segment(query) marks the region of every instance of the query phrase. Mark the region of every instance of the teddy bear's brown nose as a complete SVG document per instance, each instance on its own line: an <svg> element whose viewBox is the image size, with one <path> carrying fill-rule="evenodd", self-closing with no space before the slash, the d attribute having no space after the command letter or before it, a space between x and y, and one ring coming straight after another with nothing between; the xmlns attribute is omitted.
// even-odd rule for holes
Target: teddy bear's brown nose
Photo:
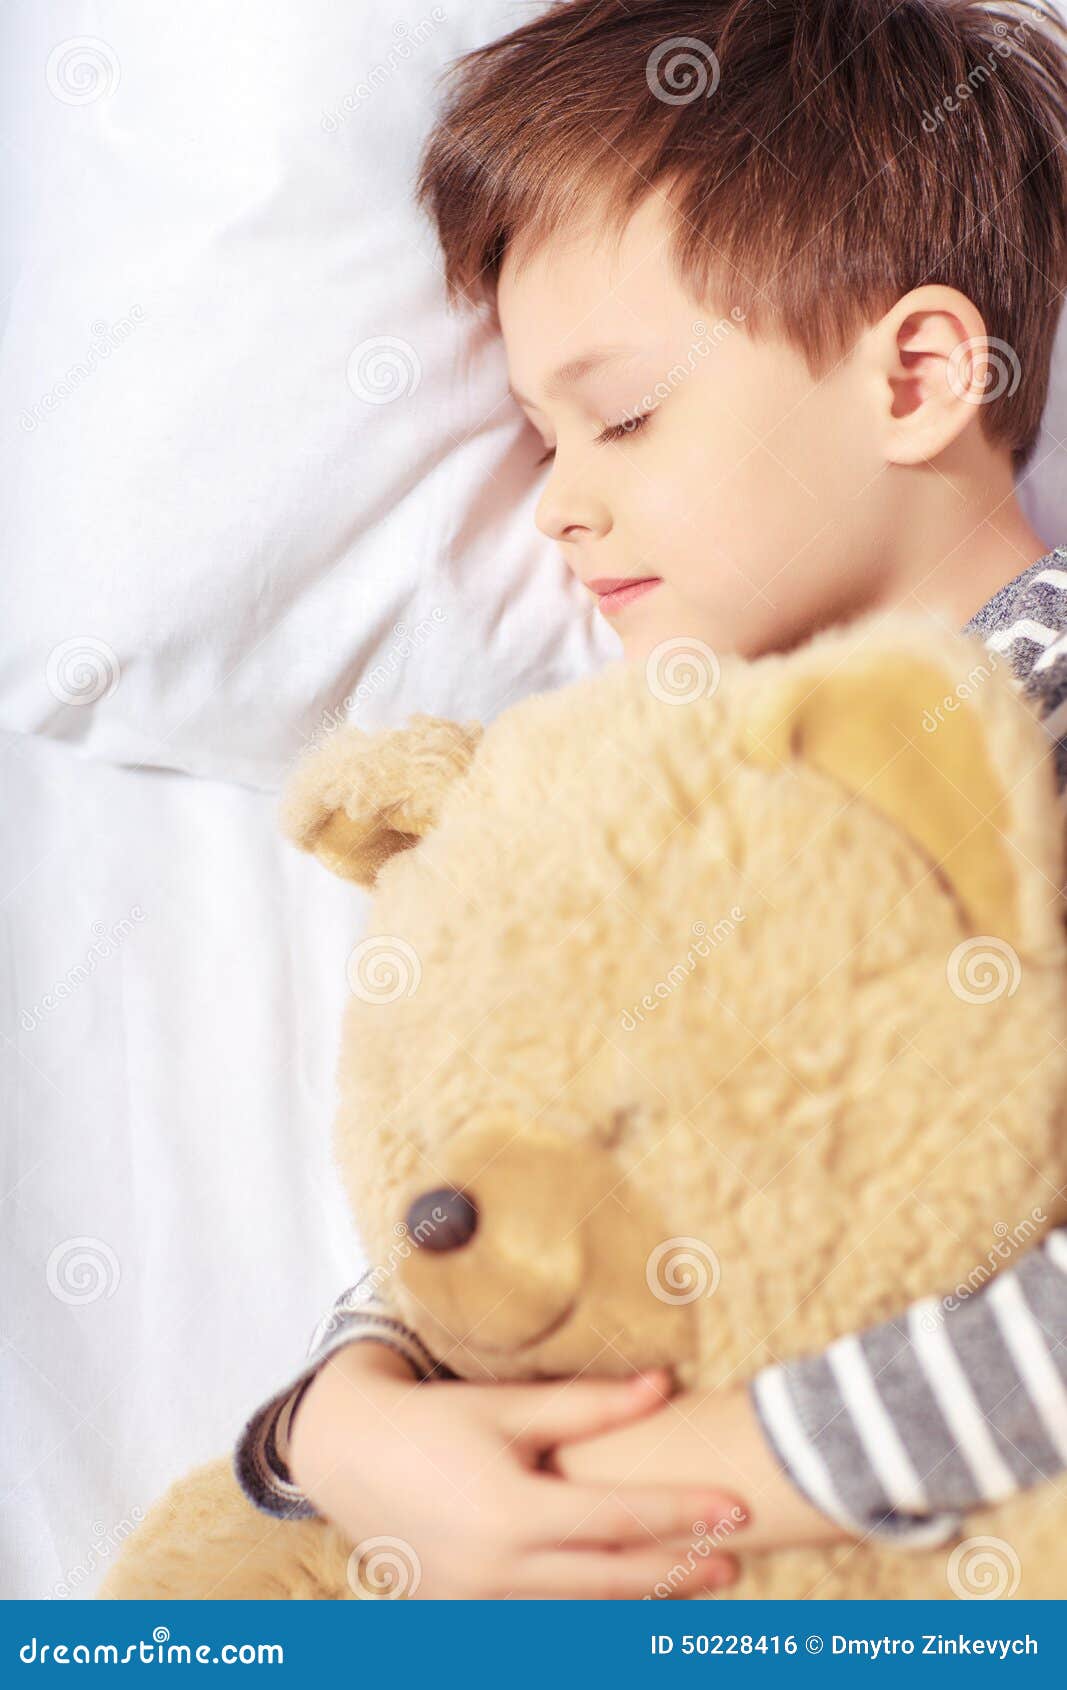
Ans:
<svg viewBox="0 0 1067 1690"><path fill-rule="evenodd" d="M458 1249L472 1238L478 1226L478 1210L474 1201L461 1190L451 1187L441 1187L418 1196L410 1205L406 1218L406 1224L413 1239L420 1249L442 1252Z"/></svg>

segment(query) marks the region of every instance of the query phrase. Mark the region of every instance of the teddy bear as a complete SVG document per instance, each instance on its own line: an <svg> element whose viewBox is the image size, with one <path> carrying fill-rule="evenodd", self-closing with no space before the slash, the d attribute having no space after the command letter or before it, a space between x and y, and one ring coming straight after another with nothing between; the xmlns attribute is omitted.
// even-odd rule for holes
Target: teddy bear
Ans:
<svg viewBox="0 0 1067 1690"><path fill-rule="evenodd" d="M530 1380L668 1365L683 1389L714 1389L897 1313L912 1301L971 1289L997 1238L1029 1216L1034 1237L1066 1218L1067 954L1061 909L1062 827L1049 739L1005 666L975 640L898 610L820 633L797 649L745 662L683 639L502 711L487 727L419 715L391 732L336 731L297 768L283 806L284 829L295 843L374 896L368 933L352 954L340 1060L335 1155L375 1277L433 1353L463 1378ZM349 1598L366 1594L341 1532L318 1518L279 1523L248 1505L223 1459L176 1483L125 1546L104 1595ZM903 1551L876 1540L748 1556L740 1534L737 1597L952 1597L948 1546ZM997 1543L1013 1561L1017 1596L1060 1596L1067 1494L1048 1484L967 1517L966 1538Z"/></svg>

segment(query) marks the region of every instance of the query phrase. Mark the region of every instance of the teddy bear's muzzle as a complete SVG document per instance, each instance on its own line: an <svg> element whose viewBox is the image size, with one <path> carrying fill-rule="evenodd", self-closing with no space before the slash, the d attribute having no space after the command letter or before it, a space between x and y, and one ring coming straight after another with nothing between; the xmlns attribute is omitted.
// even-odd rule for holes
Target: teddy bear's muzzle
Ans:
<svg viewBox="0 0 1067 1690"><path fill-rule="evenodd" d="M428 1181L407 1200L405 1232L409 1248L399 1268L400 1278L416 1307L420 1328L439 1354L465 1349L495 1368L511 1356L516 1364L579 1366L607 1344L621 1368L632 1350L631 1365L652 1365L667 1346L676 1354L681 1340L678 1316L650 1294L646 1271L648 1252L665 1236L657 1216L629 1190L615 1155L594 1139L537 1128L508 1117L462 1131L435 1157Z"/></svg>

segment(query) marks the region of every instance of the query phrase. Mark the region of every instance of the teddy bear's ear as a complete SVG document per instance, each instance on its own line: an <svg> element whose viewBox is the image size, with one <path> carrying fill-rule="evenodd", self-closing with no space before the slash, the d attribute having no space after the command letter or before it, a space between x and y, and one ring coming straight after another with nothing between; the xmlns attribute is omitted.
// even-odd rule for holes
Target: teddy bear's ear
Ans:
<svg viewBox="0 0 1067 1690"><path fill-rule="evenodd" d="M296 768L284 795L281 814L282 830L295 844L317 856L332 872L370 888L384 863L399 851L412 847L436 825L445 793L469 767L484 729L478 722L460 723L417 713L405 727L370 735L352 726L339 729L323 744L313 749Z"/></svg>
<svg viewBox="0 0 1067 1690"><path fill-rule="evenodd" d="M867 628L859 640L823 636L794 659L775 659L766 688L758 687L743 733L746 759L769 766L796 759L827 774L848 793L884 813L920 846L950 885L971 932L995 934L1019 947L1038 943L1046 924L1040 918L1062 880L1062 823L1058 809L1051 747L1042 727L1012 689L1006 664L976 640L913 622Z"/></svg>

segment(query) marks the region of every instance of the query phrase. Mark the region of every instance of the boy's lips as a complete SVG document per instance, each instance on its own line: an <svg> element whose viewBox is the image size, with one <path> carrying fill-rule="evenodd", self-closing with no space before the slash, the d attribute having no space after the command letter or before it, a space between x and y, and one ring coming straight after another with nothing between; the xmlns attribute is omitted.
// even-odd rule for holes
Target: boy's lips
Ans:
<svg viewBox="0 0 1067 1690"><path fill-rule="evenodd" d="M598 609L608 616L660 583L661 577L644 577L616 578L595 578L586 584L598 595Z"/></svg>

